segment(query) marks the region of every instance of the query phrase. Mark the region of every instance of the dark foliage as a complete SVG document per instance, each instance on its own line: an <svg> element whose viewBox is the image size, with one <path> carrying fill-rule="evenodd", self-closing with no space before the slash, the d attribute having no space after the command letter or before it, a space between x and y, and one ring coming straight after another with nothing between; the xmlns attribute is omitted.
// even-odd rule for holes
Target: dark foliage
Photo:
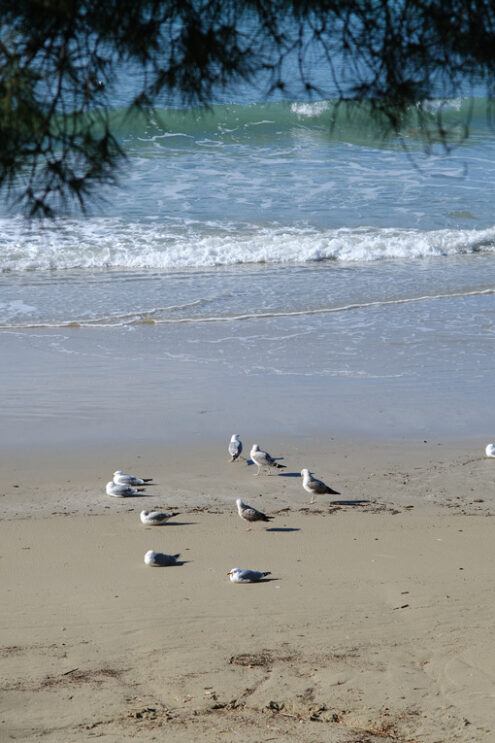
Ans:
<svg viewBox="0 0 495 743"><path fill-rule="evenodd" d="M262 81L267 98L276 90L290 95L292 83L287 61L297 59L299 89L316 98L326 92L317 88L311 72L315 50L327 60L329 88L338 91L338 100L369 106L385 130L399 134L405 117L413 110L426 144L432 136L448 147L451 140L439 110L433 133L421 106L429 97L454 96L474 85L484 84L489 99L495 79L495 4L483 0L244 0L47 0L0 0L0 184L11 198L17 198L30 216L52 216L56 210L75 201L82 209L96 186L113 182L124 154L111 129L108 112L112 89L120 64L131 63L142 71L141 86L128 102L129 108L151 108L166 92L188 106L207 105L216 90L231 88L239 81ZM464 121L461 136L467 136L469 121Z"/></svg>

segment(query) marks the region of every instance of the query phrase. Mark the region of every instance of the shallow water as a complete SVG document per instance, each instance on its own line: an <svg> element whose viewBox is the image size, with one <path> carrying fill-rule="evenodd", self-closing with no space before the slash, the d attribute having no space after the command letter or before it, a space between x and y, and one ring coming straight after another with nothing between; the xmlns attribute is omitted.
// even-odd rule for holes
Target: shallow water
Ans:
<svg viewBox="0 0 495 743"><path fill-rule="evenodd" d="M367 117L339 120L331 130L331 102L239 103L214 106L205 117L163 108L157 117L126 119L115 109L128 159L121 185L85 217L68 216L53 224L28 224L17 214L4 211L0 227L0 340L3 349L1 373L8 438L42 435L44 422L51 435L74 437L135 434L135 428L118 425L123 410L150 435L163 435L164 419L177 419L176 435L225 428L229 419L279 429L298 427L306 409L305 427L317 433L333 428L377 435L420 435L433 431L464 436L492 429L489 399L494 363L495 224L493 214L495 137L484 119L482 99L475 106L470 139L447 156L438 149L426 157L412 128L404 133L406 152L399 141L384 142ZM444 103L445 120L453 129L468 104L460 99Z"/></svg>
<svg viewBox="0 0 495 743"><path fill-rule="evenodd" d="M2 332L3 357L2 378L6 439L44 436L59 438L130 437L182 439L202 435L221 435L233 428L317 435L340 431L371 436L490 436L493 422L490 399L494 370L495 310L493 301L494 265L491 256L480 255L412 262L381 262L349 268L335 263L290 266L240 267L164 272L56 272L40 281L36 274L20 274L1 279L12 318Z"/></svg>

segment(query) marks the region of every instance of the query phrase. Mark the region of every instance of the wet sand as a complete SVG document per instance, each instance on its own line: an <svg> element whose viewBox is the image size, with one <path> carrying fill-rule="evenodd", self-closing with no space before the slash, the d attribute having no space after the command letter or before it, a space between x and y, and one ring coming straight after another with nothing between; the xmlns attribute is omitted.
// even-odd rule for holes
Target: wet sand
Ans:
<svg viewBox="0 0 495 743"><path fill-rule="evenodd" d="M1 556L3 595L0 629L1 674L0 739L73 741L95 737L107 740L233 741L279 740L339 743L389 740L420 743L491 741L495 724L493 541L492 529L494 460L484 459L482 441L353 441L337 438L289 438L257 442L288 466L282 475L256 477L246 460L231 465L226 452L227 440L213 439L205 446L165 448L138 444L20 451L2 455ZM115 468L155 478L145 495L122 500L105 496L104 485ZM306 465L342 495L321 497L310 507L298 473ZM270 524L257 524L248 532L233 505L237 496L274 517ZM270 580L258 585L232 585L225 573L234 566L271 571ZM172 508L180 513L165 527L147 527L140 524L139 511L147 507ZM149 549L181 554L182 565L170 568L147 568L142 556Z"/></svg>
<svg viewBox="0 0 495 743"><path fill-rule="evenodd" d="M323 442L342 437L366 440L465 440L477 435L483 441L494 435L492 408L487 402L491 368L488 361L481 376L471 368L457 370L455 353L448 368L435 371L433 361L419 372L410 372L407 357L401 374L393 375L387 367L367 373L354 369L318 369L317 342L307 355L296 339L265 339L263 344L254 345L246 360L235 346L236 328L208 327L208 340L199 333L186 343L177 330L169 336L167 326L142 325L136 329L80 328L46 328L1 332L0 382L2 393L2 426L0 430L0 452L45 446L52 451L60 448L126 446L131 452L139 448L176 445L200 449L237 431L249 442L266 439L264 446L278 445L281 438L323 438ZM271 358L281 354L280 370L271 368L265 355L271 347ZM379 358L390 350L375 345L362 351ZM221 348L224 334L231 335L235 347Z"/></svg>

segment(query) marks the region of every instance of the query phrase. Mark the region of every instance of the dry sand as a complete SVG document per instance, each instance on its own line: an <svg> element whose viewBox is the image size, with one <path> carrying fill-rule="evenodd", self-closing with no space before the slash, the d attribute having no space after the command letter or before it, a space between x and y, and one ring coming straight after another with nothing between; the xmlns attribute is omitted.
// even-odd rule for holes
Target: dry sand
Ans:
<svg viewBox="0 0 495 743"><path fill-rule="evenodd" d="M89 448L4 454L2 465L0 565L2 569L0 740L78 741L99 738L108 741L261 741L446 743L495 740L494 538L493 533L495 462L483 458L484 442L355 442L301 439L257 442L288 465L283 475L256 477L246 461L230 464L225 450L230 436L199 450ZM104 495L104 484L114 468L154 477L154 484L143 497L118 500ZM325 495L312 507L297 475L304 465L342 494L337 504ZM237 496L275 517L247 531L234 509ZM225 574L232 566L271 571L270 580L258 585L232 585ZM144 527L139 520L139 510L152 506L181 511L174 521L163 527ZM184 564L171 568L148 568L142 558L149 548L180 554Z"/></svg>

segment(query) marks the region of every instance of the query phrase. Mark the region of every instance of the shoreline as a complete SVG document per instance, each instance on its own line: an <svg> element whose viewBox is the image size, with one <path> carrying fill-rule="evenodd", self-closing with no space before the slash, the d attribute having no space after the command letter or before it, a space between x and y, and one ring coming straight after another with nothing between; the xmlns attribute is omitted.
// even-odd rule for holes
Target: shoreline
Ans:
<svg viewBox="0 0 495 743"><path fill-rule="evenodd" d="M107 447L136 448L183 445L203 446L206 441L219 441L237 431L244 440L257 441L268 448L291 437L376 441L413 440L492 440L493 420L486 398L489 367L481 375L463 371L427 370L408 376L407 366L400 378L345 375L345 369L332 375L332 364L318 372L317 349L307 340L310 350L283 338L286 373L269 368L269 359L260 366L267 347L278 348L273 328L261 347L254 346L246 358L237 356L234 347L240 338L224 337L216 327L211 338L182 340L164 327L142 325L138 330L72 329L26 333L2 333L2 371L3 426L0 435L0 451L14 452L25 447ZM288 373L288 363L298 373ZM373 349L379 357L380 346Z"/></svg>

